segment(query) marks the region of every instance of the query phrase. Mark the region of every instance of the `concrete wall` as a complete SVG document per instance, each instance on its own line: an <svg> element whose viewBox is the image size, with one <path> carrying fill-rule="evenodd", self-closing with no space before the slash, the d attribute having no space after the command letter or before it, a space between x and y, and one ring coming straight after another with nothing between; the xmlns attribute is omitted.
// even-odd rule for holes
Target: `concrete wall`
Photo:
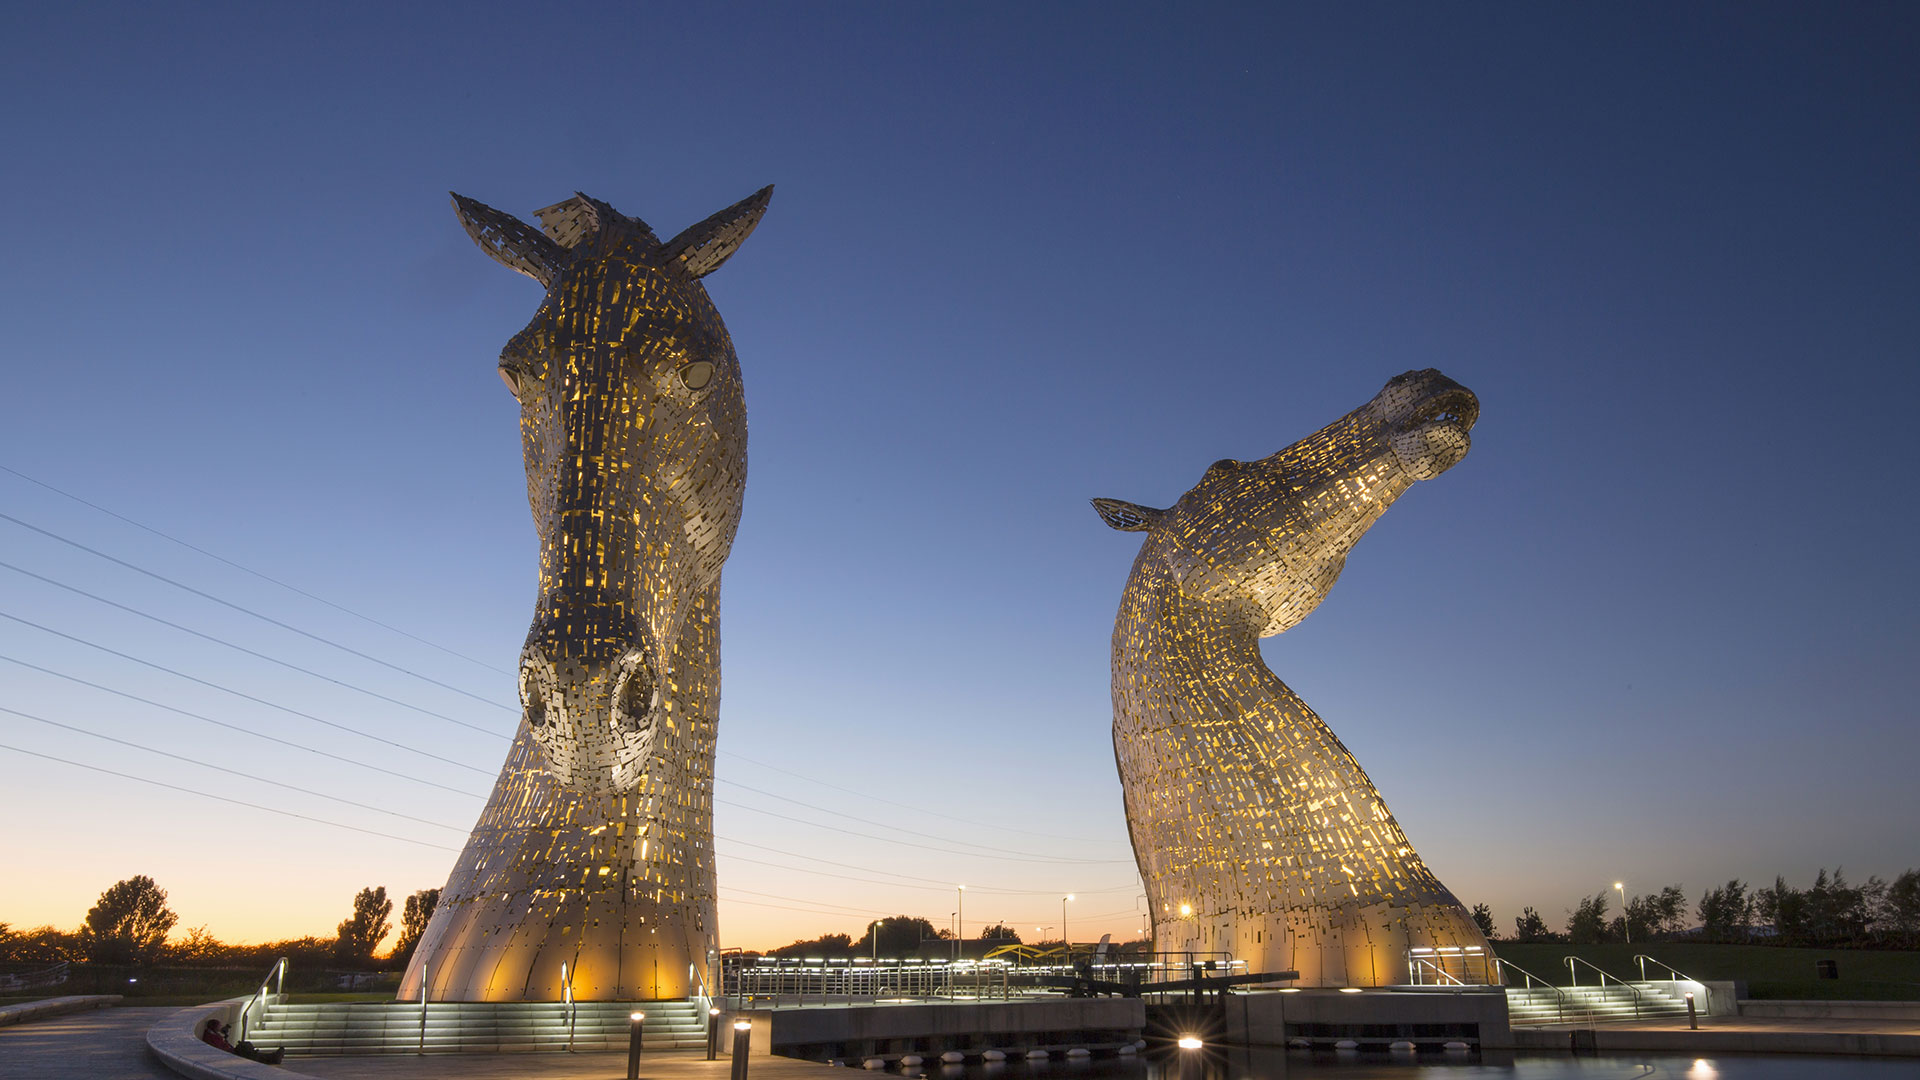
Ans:
<svg viewBox="0 0 1920 1080"><path fill-rule="evenodd" d="M936 1055L942 1051L1077 1045L1101 1045L1138 1039L1145 1024L1145 1008L1138 999L1060 999L967 1003L921 1003L761 1010L723 1015L723 1051L730 1052L733 1020L741 1016L753 1021L751 1044L753 1054L794 1053L806 1047L845 1046L831 1057L895 1056L908 1052Z"/></svg>
<svg viewBox="0 0 1920 1080"><path fill-rule="evenodd" d="M1513 1046L1504 990L1496 989L1455 992L1367 991L1352 995L1335 990L1309 989L1296 993L1251 993L1230 996L1227 1003L1225 1041L1232 1045L1285 1046L1289 1038L1288 1025L1332 1025L1352 1029L1407 1025L1471 1025L1480 1046L1495 1048Z"/></svg>
<svg viewBox="0 0 1920 1080"><path fill-rule="evenodd" d="M1738 1015L1758 1018L1880 1020L1892 1026L1903 1027L1920 1020L1920 1002L1896 1001L1749 1000L1738 1001Z"/></svg>

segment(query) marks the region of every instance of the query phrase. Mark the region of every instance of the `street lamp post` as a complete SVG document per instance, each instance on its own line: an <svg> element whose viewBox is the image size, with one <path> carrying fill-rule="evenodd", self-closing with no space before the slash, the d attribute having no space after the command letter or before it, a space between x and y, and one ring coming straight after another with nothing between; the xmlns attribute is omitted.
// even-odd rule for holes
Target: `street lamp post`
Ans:
<svg viewBox="0 0 1920 1080"><path fill-rule="evenodd" d="M872 932L873 936L873 961L877 963L878 940L880 928L886 920L882 919L875 921Z"/></svg>
<svg viewBox="0 0 1920 1080"><path fill-rule="evenodd" d="M1067 928L1067 903L1075 898L1073 894L1068 894L1062 897L1062 920L1061 924L1063 943L1067 945L1069 958L1071 958L1071 951L1070 938Z"/></svg>
<svg viewBox="0 0 1920 1080"><path fill-rule="evenodd" d="M1630 944L1630 924L1628 919L1627 904L1623 882L1615 882L1613 887L1620 893L1622 908L1622 914L1621 918L1625 943Z"/></svg>
<svg viewBox="0 0 1920 1080"><path fill-rule="evenodd" d="M965 885L961 884L956 886L957 898L956 925L956 939L955 943L956 961L963 953L961 943L964 939L964 895Z"/></svg>

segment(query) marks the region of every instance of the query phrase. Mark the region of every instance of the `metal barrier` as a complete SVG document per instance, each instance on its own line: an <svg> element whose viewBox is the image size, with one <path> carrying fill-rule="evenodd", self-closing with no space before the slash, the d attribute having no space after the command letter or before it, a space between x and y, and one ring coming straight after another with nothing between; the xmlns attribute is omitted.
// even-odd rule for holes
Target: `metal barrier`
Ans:
<svg viewBox="0 0 1920 1080"><path fill-rule="evenodd" d="M1456 984L1461 985L1501 985L1498 960L1480 946L1450 947L1417 947L1408 949L1409 978L1412 985ZM1429 984L1425 976L1430 972L1446 977Z"/></svg>
<svg viewBox="0 0 1920 1080"><path fill-rule="evenodd" d="M256 1006L263 1012L267 1004L267 987L270 982L275 985L274 996L284 996L284 977L288 962L287 958L281 957L276 961L241 1011L238 1023L238 1037L234 1044L247 1039L248 1031Z"/></svg>
<svg viewBox="0 0 1920 1080"><path fill-rule="evenodd" d="M1628 989L1633 995L1635 1018L1642 1014L1642 992L1632 984L1611 975L1583 958L1569 955L1564 960L1569 969L1570 977L1570 986L1578 987L1576 964L1586 966L1599 975L1598 985L1604 991L1609 978L1615 983Z"/></svg>
<svg viewBox="0 0 1920 1080"><path fill-rule="evenodd" d="M1646 973L1646 966L1649 962L1667 971L1674 984L1687 983L1700 987L1710 1015L1712 1011L1711 989L1703 983L1679 972L1670 965L1644 954L1636 954L1634 959L1638 967L1641 982L1651 982Z"/></svg>
<svg viewBox="0 0 1920 1080"><path fill-rule="evenodd" d="M0 991L8 993L39 989L60 985L68 980L71 965L67 962L61 962L34 972L0 975Z"/></svg>
<svg viewBox="0 0 1920 1080"><path fill-rule="evenodd" d="M730 958L724 967L725 997L739 1007L820 1004L866 1000L993 1000L1028 994L1059 994L1061 986L1047 984L1076 979L1111 983L1149 994L1156 984L1188 980L1199 975L1245 975L1246 963L1224 952L1183 952L1150 955L1134 960L1093 963L1017 963L1006 955L989 959L952 961L913 959L875 962L866 958Z"/></svg>

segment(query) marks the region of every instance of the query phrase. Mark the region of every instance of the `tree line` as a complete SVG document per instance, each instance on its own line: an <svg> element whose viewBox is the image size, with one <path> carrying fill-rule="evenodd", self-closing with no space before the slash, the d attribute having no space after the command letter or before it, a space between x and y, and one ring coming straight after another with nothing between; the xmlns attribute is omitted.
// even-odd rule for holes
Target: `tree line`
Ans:
<svg viewBox="0 0 1920 1080"><path fill-rule="evenodd" d="M1689 910L1687 895L1679 884L1627 899L1623 913L1609 917L1612 890L1603 890L1578 902L1561 931L1553 930L1532 906L1524 908L1511 935L1500 937L1489 905L1474 905L1473 918L1490 940L1523 943L1566 942L1575 944L1686 939L1725 943L1756 943L1800 946L1890 948L1920 948L1920 870L1908 869L1889 882L1873 875L1860 885L1850 884L1838 866L1830 873L1821 867L1809 889L1796 889L1778 875L1772 886L1755 888L1738 878L1705 890Z"/></svg>
<svg viewBox="0 0 1920 1080"><path fill-rule="evenodd" d="M382 885L363 889L353 898L350 915L339 924L332 939L310 936L252 945L223 943L202 926L190 928L180 938L168 940L179 919L169 906L167 893L150 876L137 875L114 884L102 893L77 930L65 931L51 925L17 931L0 921L0 963L45 964L74 961L116 965L171 965L201 967L264 967L283 955L307 969L371 970L404 966L410 959L438 901L439 889L420 890L405 898L399 937L385 957L376 959L376 950L392 930L393 904Z"/></svg>

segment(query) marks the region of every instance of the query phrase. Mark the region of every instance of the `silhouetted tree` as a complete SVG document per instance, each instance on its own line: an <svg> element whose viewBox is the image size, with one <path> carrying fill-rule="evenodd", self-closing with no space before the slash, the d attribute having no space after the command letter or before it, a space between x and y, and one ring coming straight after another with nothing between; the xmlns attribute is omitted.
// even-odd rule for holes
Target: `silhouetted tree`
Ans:
<svg viewBox="0 0 1920 1080"><path fill-rule="evenodd" d="M1515 918L1516 931L1514 941L1521 943L1537 943L1557 940L1559 936L1551 930L1534 908L1529 906L1524 908L1521 916Z"/></svg>
<svg viewBox="0 0 1920 1080"><path fill-rule="evenodd" d="M1920 943L1920 870L1908 869L1889 883L1880 898L1876 921L1883 934L1896 943L1911 946Z"/></svg>
<svg viewBox="0 0 1920 1080"><path fill-rule="evenodd" d="M88 914L79 935L79 947L87 959L95 963L140 964L154 959L163 947L168 933L177 922L177 916L167 907L167 894L149 876L139 875L116 883L103 893Z"/></svg>
<svg viewBox="0 0 1920 1080"><path fill-rule="evenodd" d="M1492 940L1497 940L1493 915L1489 905L1483 903L1474 905L1471 914L1473 920L1487 939Z"/></svg>
<svg viewBox="0 0 1920 1080"><path fill-rule="evenodd" d="M1696 909L1696 917L1700 920L1703 939L1712 942L1735 942L1748 940L1753 914L1753 900L1749 895L1747 883L1732 878L1723 886L1710 889L1703 894Z"/></svg>
<svg viewBox="0 0 1920 1080"><path fill-rule="evenodd" d="M390 917L392 905L383 886L362 889L354 898L352 915L338 926L334 952L336 962L348 967L367 967L371 965L374 950L391 929Z"/></svg>
<svg viewBox="0 0 1920 1080"><path fill-rule="evenodd" d="M848 957L855 954L854 942L849 935L842 933L828 933L817 939L797 941L789 945L770 950L766 955L778 957L810 957L835 958Z"/></svg>
<svg viewBox="0 0 1920 1080"><path fill-rule="evenodd" d="M1018 944L1022 940L1015 929L1000 922L983 930L979 936L983 940L990 940Z"/></svg>
<svg viewBox="0 0 1920 1080"><path fill-rule="evenodd" d="M1570 942L1580 944L1602 942L1610 936L1606 914L1609 898L1606 892L1602 891L1594 896L1580 901L1575 911L1571 913L1567 925L1567 937Z"/></svg>
<svg viewBox="0 0 1920 1080"><path fill-rule="evenodd" d="M902 956L912 954L923 940L944 936L924 917L896 915L869 924L862 938L855 944L854 953L873 955L875 926L879 927L879 956Z"/></svg>
<svg viewBox="0 0 1920 1080"><path fill-rule="evenodd" d="M404 966L409 963L436 906L441 891L437 888L418 890L406 898L403 909L401 934L396 940L390 959L393 966Z"/></svg>

